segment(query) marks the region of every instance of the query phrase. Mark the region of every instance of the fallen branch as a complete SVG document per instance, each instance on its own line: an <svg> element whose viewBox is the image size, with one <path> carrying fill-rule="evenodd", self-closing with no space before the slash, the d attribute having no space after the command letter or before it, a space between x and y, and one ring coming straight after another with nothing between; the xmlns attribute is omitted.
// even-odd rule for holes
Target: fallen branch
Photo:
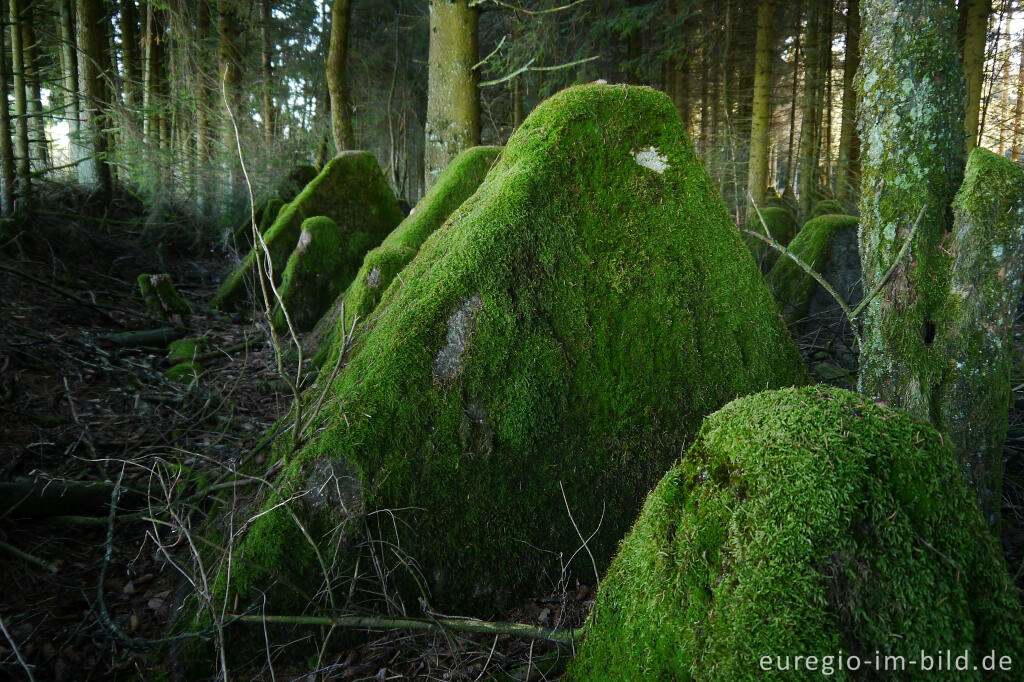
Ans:
<svg viewBox="0 0 1024 682"><path fill-rule="evenodd" d="M475 619L447 618L437 618L430 620L411 618L399 618L368 616L345 616L333 617L273 615L236 615L228 618L245 622L265 624L285 624L374 629L400 629L439 632L446 630L515 636L538 640L550 641L567 645L574 643L579 637L580 631L571 629L559 630L518 623L484 621Z"/></svg>

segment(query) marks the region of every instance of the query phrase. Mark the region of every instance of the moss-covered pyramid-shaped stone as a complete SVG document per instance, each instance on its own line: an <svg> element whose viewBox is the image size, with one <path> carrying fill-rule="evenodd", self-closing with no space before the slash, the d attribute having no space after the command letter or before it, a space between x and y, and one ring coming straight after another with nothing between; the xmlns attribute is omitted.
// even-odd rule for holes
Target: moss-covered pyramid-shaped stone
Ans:
<svg viewBox="0 0 1024 682"><path fill-rule="evenodd" d="M477 146L464 151L452 160L408 217L375 248L368 252L359 271L348 288L334 305L330 315L324 317L318 336L321 340L317 360L319 364L329 359L332 346L342 334L350 330L354 319L365 320L375 309L394 278L413 258L426 238L444 223L477 189L499 155L502 147L488 146ZM345 315L343 320L340 315L343 306Z"/></svg>
<svg viewBox="0 0 1024 682"><path fill-rule="evenodd" d="M760 209L760 215L756 211L751 213L745 225L746 230L764 235L766 226L770 236L784 246L788 245L793 239L798 227L794 214L788 209L774 206L767 206ZM778 252L761 239L745 233L742 238L762 271L767 273L778 259Z"/></svg>
<svg viewBox="0 0 1024 682"><path fill-rule="evenodd" d="M1003 558L948 445L930 425L842 389L815 387L767 392L733 401L705 421L692 447L653 490L602 583L585 640L566 678L575 681L636 680L720 680L724 682L769 679L875 679L872 663L851 674L846 657L904 656L907 668L876 679L935 679L936 673L910 663L925 653L969 651L976 668L940 678L962 680L1019 679L1019 669L1001 676L981 672L981 658L993 651L1017 661L1024 655L1020 601ZM799 674L793 669L795 655L805 656ZM783 666L788 654L789 673L769 672ZM816 670L809 670L807 656L817 656Z"/></svg>
<svg viewBox="0 0 1024 682"><path fill-rule="evenodd" d="M343 285L351 276L338 227L332 219L323 216L306 219L302 224L299 240L286 265L279 289L280 301L276 304L270 320L278 331L288 330L288 319L295 331L306 331L312 328L335 299Z"/></svg>
<svg viewBox="0 0 1024 682"><path fill-rule="evenodd" d="M402 214L374 156L370 152L346 151L328 163L321 172L293 201L281 208L274 222L264 236L274 275L274 284L279 283L287 260L299 240L302 222L308 217L325 216L337 223L347 253L353 258L349 278L354 274L367 250L382 240L402 220ZM253 281L257 271L256 254L261 250L257 247L250 252L240 265L223 283L212 302L214 307L224 310L232 309L247 299L247 282Z"/></svg>
<svg viewBox="0 0 1024 682"><path fill-rule="evenodd" d="M274 483L277 493L260 500L247 534L236 547L228 603L245 604L272 584L267 609L305 608L323 579L325 556L354 563L358 546L401 548L401 560L388 549L389 566L416 567L391 575L413 602L424 590L435 607L484 614L511 596L548 591L581 541L573 523L583 532L599 569L604 569L647 492L693 436L703 417L737 395L805 381L805 370L764 282L688 139L673 104L664 94L648 88L591 85L567 89L541 104L519 128L478 190L423 246L401 274L404 283L371 316L332 385L311 390L310 402L327 390L327 398L298 451L290 451L291 434L277 442L274 452L288 461ZM305 537L319 538L341 527L351 539L314 553ZM577 559L566 571L592 574L591 563ZM361 567L376 565L364 556Z"/></svg>
<svg viewBox="0 0 1024 682"><path fill-rule="evenodd" d="M787 249L822 276L850 306L857 306L863 297L860 258L858 248L858 218L846 215L824 215L807 222ZM844 314L836 299L789 257L780 257L772 268L767 278L783 315L788 324L797 324L802 329L844 322Z"/></svg>

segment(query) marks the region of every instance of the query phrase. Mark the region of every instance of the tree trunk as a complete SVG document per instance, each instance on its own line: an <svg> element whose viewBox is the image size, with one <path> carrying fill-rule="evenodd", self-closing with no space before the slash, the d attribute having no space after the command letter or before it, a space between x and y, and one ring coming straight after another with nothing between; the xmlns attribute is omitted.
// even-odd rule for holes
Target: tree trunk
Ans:
<svg viewBox="0 0 1024 682"><path fill-rule="evenodd" d="M9 4L11 28L12 71L14 88L15 118L15 152L17 157L16 170L18 181L16 194L19 200L24 201L29 195L31 174L29 144L29 121L27 113L27 94L26 89L22 26L24 16L22 0L10 0Z"/></svg>
<svg viewBox="0 0 1024 682"><path fill-rule="evenodd" d="M791 88L789 124L787 151L787 156L785 164L785 181L783 185L783 193L792 196L794 173L794 161L797 100L799 67L801 54L801 11L796 13L796 25L794 33L794 51L793 70Z"/></svg>
<svg viewBox="0 0 1024 682"><path fill-rule="evenodd" d="M8 101L8 96L10 88L10 67L6 57L5 36L6 32L0 23L0 99L0 162L0 209L5 217L11 217L14 212L15 161L11 133L10 111Z"/></svg>
<svg viewBox="0 0 1024 682"><path fill-rule="evenodd" d="M771 129L772 105L772 71L774 36L774 0L760 0L758 4L757 21L757 34L755 52L755 67L748 175L747 187L756 207L764 204L767 182L768 153Z"/></svg>
<svg viewBox="0 0 1024 682"><path fill-rule="evenodd" d="M71 161L78 162L83 156L80 141L81 105L80 101L77 50L76 25L73 0L60 0L61 47L64 65L63 84L65 92L65 103L64 117L69 123L69 140Z"/></svg>
<svg viewBox="0 0 1024 682"><path fill-rule="evenodd" d="M219 0L218 6L219 12L218 26L219 44L218 52L219 74L219 88L223 90L223 97L229 110L229 115L225 117L224 134L224 142L227 153L226 162L232 194L238 194L242 188L242 178L237 153L236 126L240 135L242 126L241 56L242 52L242 0Z"/></svg>
<svg viewBox="0 0 1024 682"><path fill-rule="evenodd" d="M1024 280L1024 172L1015 164L981 148L972 152L965 179L953 201L963 175L964 82L956 45L957 15L951 4L926 0L864 0L861 92L865 147L863 160L860 247L865 290L870 291L890 268L919 212L926 206L910 256L902 260L867 307L861 350L860 390L928 420L950 435L968 480L974 484L989 522L997 517L1000 499L1001 447L1007 424L1012 323Z"/></svg>
<svg viewBox="0 0 1024 682"><path fill-rule="evenodd" d="M807 6L807 24L805 46L804 87L801 118L799 166L799 207L802 220L810 215L811 207L816 197L819 183L819 157L821 146L821 125L823 90L823 52L829 45L826 35L826 12L831 12L831 1L825 6L817 0L810 0Z"/></svg>
<svg viewBox="0 0 1024 682"><path fill-rule="evenodd" d="M982 89L983 83L988 20L991 12L991 0L963 0L969 3L967 7L963 51L963 69L966 79L966 102L964 123L967 151L970 152L977 144L978 140Z"/></svg>
<svg viewBox="0 0 1024 682"><path fill-rule="evenodd" d="M134 116L141 105L140 96L140 72L139 25L139 16L136 0L122 0L121 4L120 21L122 44L122 62L125 103Z"/></svg>
<svg viewBox="0 0 1024 682"><path fill-rule="evenodd" d="M263 83L262 92L262 111L265 141L268 147L273 144L275 137L275 122L276 116L272 94L273 62L273 45L271 27L271 0L262 0L261 6L262 70ZM337 2L344 2L348 5L348 0L337 0Z"/></svg>
<svg viewBox="0 0 1024 682"><path fill-rule="evenodd" d="M480 143L480 115L476 73L472 70L478 59L477 9L470 7L470 0L430 0L429 59L427 115L425 129L425 188L429 189L442 171L458 153Z"/></svg>
<svg viewBox="0 0 1024 682"><path fill-rule="evenodd" d="M335 148L337 153L355 148L347 90L346 63L348 33L351 11L351 4L349 0L333 0L330 39L326 74L331 106L331 125Z"/></svg>
<svg viewBox="0 0 1024 682"><path fill-rule="evenodd" d="M210 205L210 187L206 179L212 155L211 145L216 133L212 130L212 111L216 110L216 98L210 84L213 75L207 55L211 33L211 21L210 6L206 0L200 0L197 4L196 36L200 47L197 56L196 151L197 160L196 177L200 206L205 209Z"/></svg>
<svg viewBox="0 0 1024 682"><path fill-rule="evenodd" d="M105 47L107 42L106 19L102 0L77 0L79 73L81 91L84 97L83 116L84 137L87 147L87 156L78 167L80 182L93 186L102 196L109 197L111 190L112 180L109 166L106 160L108 142L105 127L106 91L103 68L106 63Z"/></svg>
<svg viewBox="0 0 1024 682"><path fill-rule="evenodd" d="M1021 43L1019 47L1020 53L1016 90L1016 97L1014 109L1013 128L1013 135L1011 155L1011 159L1016 162L1020 159L1020 149L1022 141L1022 120L1024 112L1024 35L1022 35Z"/></svg>
<svg viewBox="0 0 1024 682"><path fill-rule="evenodd" d="M48 164L49 155L41 99L41 87L38 60L38 41L35 31L34 24L38 19L37 7L34 0L23 0L23 21L21 25L23 54L25 74L25 83L27 98L27 112L29 119L30 157L37 169L45 168Z"/></svg>
<svg viewBox="0 0 1024 682"><path fill-rule="evenodd" d="M859 171L859 162L860 142L857 130L856 112L857 100L855 85L855 76L859 65L860 55L859 35L860 31L860 13L859 0L848 0L841 127L838 154L837 197L845 206L850 204L856 199Z"/></svg>

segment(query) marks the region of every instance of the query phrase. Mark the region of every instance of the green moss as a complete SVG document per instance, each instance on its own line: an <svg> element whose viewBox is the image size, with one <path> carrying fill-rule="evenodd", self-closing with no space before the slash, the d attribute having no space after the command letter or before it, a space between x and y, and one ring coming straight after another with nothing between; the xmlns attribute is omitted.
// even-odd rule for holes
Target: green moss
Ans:
<svg viewBox="0 0 1024 682"><path fill-rule="evenodd" d="M810 220L825 215L838 214L836 215L846 214L847 212L839 201L830 198L817 201L812 205L810 216Z"/></svg>
<svg viewBox="0 0 1024 682"><path fill-rule="evenodd" d="M770 235L784 246L788 245L797 232L797 223L793 213L789 209L770 206L760 209L760 219L757 212L752 212L745 225L745 229L764 234L766 225ZM767 272L778 258L778 252L763 241L745 233L743 239L754 258L763 272Z"/></svg>
<svg viewBox="0 0 1024 682"><path fill-rule="evenodd" d="M192 311L191 306L179 295L169 274L140 274L137 279L141 295L151 314L161 319L170 320L175 317L188 316Z"/></svg>
<svg viewBox="0 0 1024 682"><path fill-rule="evenodd" d="M276 219L264 236L273 271L275 284L279 283L288 258L298 241L305 218L323 216L332 219L337 224L347 249L358 245L360 259L367 249L381 240L403 219L398 203L387 184L374 156L368 152L347 151L330 161L319 175L290 203L282 207ZM239 305L247 297L247 282L254 280L256 271L256 250L252 250L222 285L211 303L216 309L229 310Z"/></svg>
<svg viewBox="0 0 1024 682"><path fill-rule="evenodd" d="M331 350L342 335L352 329L352 323L356 316L363 321L372 313L397 274L411 261L426 238L444 223L477 189L499 155L501 147L472 147L458 155L446 168L428 192L406 219L386 237L381 245L367 253L362 265L349 287L337 301L331 313L324 318L325 328L316 335L321 339L316 360L318 364L333 365ZM344 320L339 316L343 302L345 312Z"/></svg>
<svg viewBox="0 0 1024 682"><path fill-rule="evenodd" d="M201 373L201 367L191 359L174 365L165 372L165 375L172 380L181 383L191 383L198 380Z"/></svg>
<svg viewBox="0 0 1024 682"><path fill-rule="evenodd" d="M974 664L993 650L1019 660L1024 651L1020 602L996 540L990 534L949 447L932 427L901 411L880 407L853 392L820 387L767 392L736 400L706 419L692 447L648 496L642 514L623 543L600 588L587 635L566 680L756 680L786 676L766 673L759 667L763 656L823 656L831 656L836 679L861 679L836 663L835 656L906 656L907 667L892 679L929 680L936 674L911 665L924 652L969 650ZM976 669L957 673L956 680L1019 679L1017 669L1000 678ZM804 669L791 679L810 679L822 674Z"/></svg>
<svg viewBox="0 0 1024 682"><path fill-rule="evenodd" d="M284 310L288 310L288 316L296 331L306 331L312 328L338 295L343 285L350 280L357 262L351 253L344 250L341 235L335 221L325 217L316 217L304 220L300 238L287 263L279 289L281 300L275 307L270 321L280 331L287 330L287 325Z"/></svg>
<svg viewBox="0 0 1024 682"><path fill-rule="evenodd" d="M279 198L275 197L256 207L255 213L260 234L265 234L274 222L285 202ZM248 214L245 219L235 228L232 239L234 247L240 251L251 249L253 244L253 238L251 218Z"/></svg>
<svg viewBox="0 0 1024 682"><path fill-rule="evenodd" d="M305 187L316 179L319 174L315 166L308 164L296 164L286 175L276 189L276 197L285 202L289 202L299 195Z"/></svg>
<svg viewBox="0 0 1024 682"><path fill-rule="evenodd" d="M789 250L818 273L826 273L836 238L844 232L853 231L853 248L856 249L856 233L858 218L851 216L827 214L807 222L789 245ZM812 296L821 286L790 258L783 257L778 259L768 274L767 279L782 313L788 324L793 324L807 317ZM840 287L847 290L838 292L849 302L849 287ZM840 286L840 282L832 281L825 279L834 286Z"/></svg>
<svg viewBox="0 0 1024 682"><path fill-rule="evenodd" d="M348 466L358 482L358 503L373 540L413 558L436 606L483 614L514 596L546 590L560 569L557 556L570 557L581 542L564 508L591 538L587 546L603 569L650 487L692 437L703 416L739 394L806 381L803 365L758 271L688 139L671 100L649 88L593 85L568 89L539 105L514 135L477 192L425 242L401 275L404 285L390 288L355 344L302 448L288 456L294 471L280 494L317 489L318 471ZM299 516L331 506L311 504L308 496L287 506ZM591 574L590 563L576 558L568 573Z"/></svg>
<svg viewBox="0 0 1024 682"><path fill-rule="evenodd" d="M208 341L207 337L188 337L172 341L168 346L168 360L173 364L181 363L191 361L198 355L202 353L207 349Z"/></svg>

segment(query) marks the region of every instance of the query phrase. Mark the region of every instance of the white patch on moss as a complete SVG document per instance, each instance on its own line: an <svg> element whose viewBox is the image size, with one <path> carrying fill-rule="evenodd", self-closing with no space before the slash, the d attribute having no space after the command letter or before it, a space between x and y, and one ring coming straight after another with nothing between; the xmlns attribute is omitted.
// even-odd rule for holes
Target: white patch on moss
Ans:
<svg viewBox="0 0 1024 682"><path fill-rule="evenodd" d="M304 229L301 232L299 239L296 246L296 251L302 253L309 249L312 241L312 236L310 232Z"/></svg>
<svg viewBox="0 0 1024 682"><path fill-rule="evenodd" d="M447 321L447 335L446 342L437 353L433 363L433 373L435 380L442 382L450 380L459 372L463 364L462 360L469 338L475 328L478 315L483 308L481 295L477 293L470 298L463 299L458 307L452 312Z"/></svg>
<svg viewBox="0 0 1024 682"><path fill-rule="evenodd" d="M632 156L639 165L655 171L661 175L668 168L667 157L660 154L658 149L652 146L650 146L645 149L632 152Z"/></svg>
<svg viewBox="0 0 1024 682"><path fill-rule="evenodd" d="M381 272L380 267L374 266L367 275L366 286L371 289L375 289L380 284Z"/></svg>

